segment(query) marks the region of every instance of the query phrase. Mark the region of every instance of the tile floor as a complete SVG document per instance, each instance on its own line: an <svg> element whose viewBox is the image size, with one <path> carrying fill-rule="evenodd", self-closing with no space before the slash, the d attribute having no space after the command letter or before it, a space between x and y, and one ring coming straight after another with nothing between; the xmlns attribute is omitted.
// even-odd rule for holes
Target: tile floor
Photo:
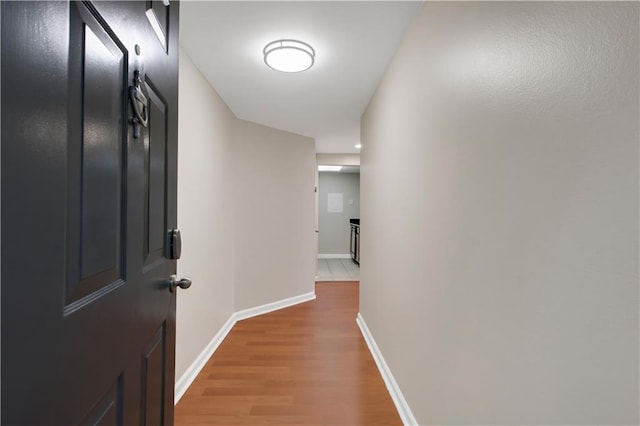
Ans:
<svg viewBox="0 0 640 426"><path fill-rule="evenodd" d="M359 266L350 259L318 259L318 276L315 281L359 281Z"/></svg>

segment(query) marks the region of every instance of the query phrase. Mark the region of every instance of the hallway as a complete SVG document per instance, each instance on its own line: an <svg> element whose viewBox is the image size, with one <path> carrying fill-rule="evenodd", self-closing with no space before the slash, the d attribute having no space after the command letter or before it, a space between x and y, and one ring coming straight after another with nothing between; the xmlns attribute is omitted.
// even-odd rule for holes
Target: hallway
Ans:
<svg viewBox="0 0 640 426"><path fill-rule="evenodd" d="M392 401L356 324L355 319L358 309L358 282L328 283L318 282L316 286L316 300L238 322L176 407L175 425L256 425L260 424L281 425L285 424L344 425L396 425L401 423Z"/></svg>
<svg viewBox="0 0 640 426"><path fill-rule="evenodd" d="M1 229L2 297L0 425L328 425L640 425L640 1L320 1L158 0L0 1L1 30Z"/></svg>

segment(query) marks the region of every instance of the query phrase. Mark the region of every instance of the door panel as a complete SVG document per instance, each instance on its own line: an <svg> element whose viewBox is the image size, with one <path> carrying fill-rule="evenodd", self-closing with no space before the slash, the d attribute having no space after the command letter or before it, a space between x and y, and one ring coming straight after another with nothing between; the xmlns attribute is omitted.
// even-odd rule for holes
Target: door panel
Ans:
<svg viewBox="0 0 640 426"><path fill-rule="evenodd" d="M145 266L164 257L167 240L166 211L166 187L165 183L166 165L167 126L166 105L153 88L152 84L148 79L145 83L149 100L149 111L148 138L144 141L147 151L145 167L146 172L147 196L145 204L145 227L146 235Z"/></svg>
<svg viewBox="0 0 640 426"><path fill-rule="evenodd" d="M150 24L154 31L160 43L165 50L166 51L168 44L168 36L169 16L167 8L162 1L153 0L155 1L147 1L146 9L147 8L146 14Z"/></svg>
<svg viewBox="0 0 640 426"><path fill-rule="evenodd" d="M113 55L105 45L94 33L89 26L85 26L84 51L83 110L82 173L82 224L81 277L85 278L106 270L118 270L119 256L122 163L121 158L121 147L123 143L121 124L122 112L122 83L124 78L123 54Z"/></svg>
<svg viewBox="0 0 640 426"><path fill-rule="evenodd" d="M126 54L121 42L113 36L111 30L98 22L84 6L76 5L70 8L70 58L69 101L73 113L69 117L69 136L68 140L69 164L74 166L68 173L68 224L67 255L68 263L65 313L70 313L124 283L121 262L125 253L122 218L124 171L122 150L126 143L126 130L122 119L126 114L126 106L122 87L127 74Z"/></svg>
<svg viewBox="0 0 640 426"><path fill-rule="evenodd" d="M1 108L2 286L1 290L2 318L2 425L170 425L173 421L173 403L175 348L175 294L168 291L168 278L176 271L176 261L166 258L167 233L176 226L177 132L178 4L152 4L155 15L164 23L165 45L161 44L147 14L149 2L1 2ZM134 113L128 93L136 71L140 71L149 121L136 139L130 120Z"/></svg>
<svg viewBox="0 0 640 426"><path fill-rule="evenodd" d="M143 425L148 426L159 425L164 424L164 411L163 403L165 380L165 364L166 360L165 353L165 329L164 324L154 336L150 344L144 354L143 369L143 400L144 412Z"/></svg>
<svg viewBox="0 0 640 426"><path fill-rule="evenodd" d="M123 376L120 375L115 384L113 384L91 411L89 415L81 422L81 426L114 426L123 424L123 394L122 390Z"/></svg>

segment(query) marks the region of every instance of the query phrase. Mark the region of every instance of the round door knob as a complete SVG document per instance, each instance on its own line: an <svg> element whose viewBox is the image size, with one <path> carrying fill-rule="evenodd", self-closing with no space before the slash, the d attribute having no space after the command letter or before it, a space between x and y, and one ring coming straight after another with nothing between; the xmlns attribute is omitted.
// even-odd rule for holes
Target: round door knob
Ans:
<svg viewBox="0 0 640 426"><path fill-rule="evenodd" d="M170 278L169 283L169 288L171 292L175 292L176 288L187 289L191 286L192 282L190 279L186 278L178 279L176 275L172 275Z"/></svg>

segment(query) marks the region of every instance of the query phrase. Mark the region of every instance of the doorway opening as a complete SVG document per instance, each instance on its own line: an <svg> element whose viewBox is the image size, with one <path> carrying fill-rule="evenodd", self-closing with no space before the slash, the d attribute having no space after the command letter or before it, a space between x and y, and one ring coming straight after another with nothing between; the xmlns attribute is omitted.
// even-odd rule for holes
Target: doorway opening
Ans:
<svg viewBox="0 0 640 426"><path fill-rule="evenodd" d="M316 281L360 281L359 269L360 201L360 165L333 165L329 167L318 160L317 209L318 251L317 272Z"/></svg>

